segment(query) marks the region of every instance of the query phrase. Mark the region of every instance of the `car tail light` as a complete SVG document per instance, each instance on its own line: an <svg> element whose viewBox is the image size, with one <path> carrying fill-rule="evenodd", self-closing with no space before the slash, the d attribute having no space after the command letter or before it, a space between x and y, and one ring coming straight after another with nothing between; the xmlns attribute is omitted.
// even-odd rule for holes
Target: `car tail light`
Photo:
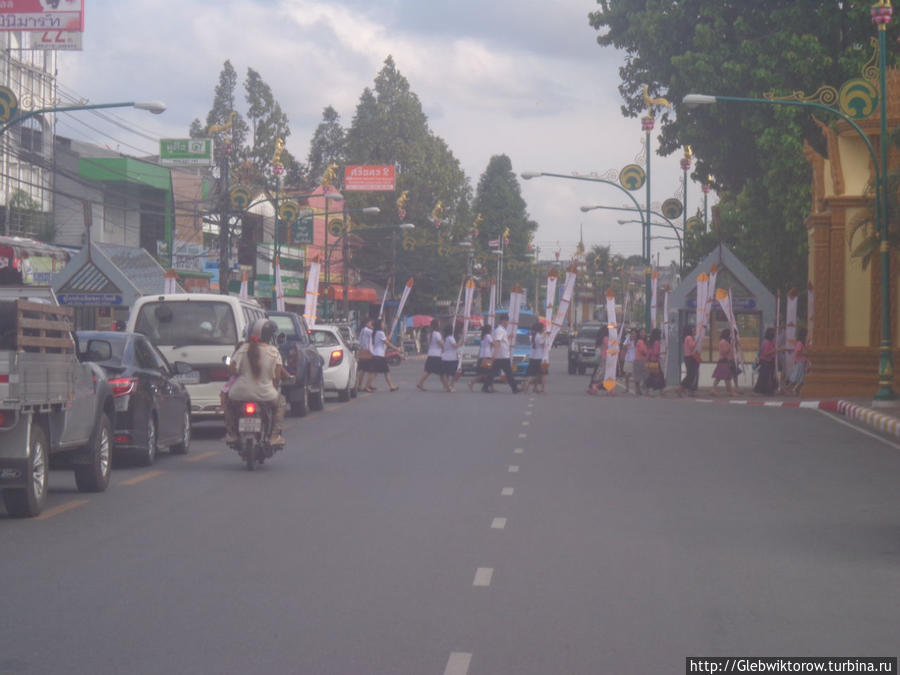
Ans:
<svg viewBox="0 0 900 675"><path fill-rule="evenodd" d="M134 391L137 381L133 378L116 378L109 380L109 385L111 385L114 397L124 396L130 394Z"/></svg>
<svg viewBox="0 0 900 675"><path fill-rule="evenodd" d="M120 434L115 436L115 443L124 443L126 444L131 442L131 436L127 434Z"/></svg>
<svg viewBox="0 0 900 675"><path fill-rule="evenodd" d="M343 356L343 350L337 349L332 351L329 363L329 367L333 367L338 365L342 362Z"/></svg>
<svg viewBox="0 0 900 675"><path fill-rule="evenodd" d="M2 412L0 412L0 427L4 426L5 424L5 420L4 413Z"/></svg>
<svg viewBox="0 0 900 675"><path fill-rule="evenodd" d="M245 415L251 416L257 414L257 404L253 402L246 402L244 406L244 411Z"/></svg>

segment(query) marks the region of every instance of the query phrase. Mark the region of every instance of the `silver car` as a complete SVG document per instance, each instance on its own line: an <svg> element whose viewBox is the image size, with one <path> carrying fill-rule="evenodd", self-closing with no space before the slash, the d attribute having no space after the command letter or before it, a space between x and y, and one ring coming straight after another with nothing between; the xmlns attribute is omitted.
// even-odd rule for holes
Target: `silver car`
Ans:
<svg viewBox="0 0 900 675"><path fill-rule="evenodd" d="M461 364L461 372L464 374L477 372L478 361L481 343L481 338L477 335L468 335L463 345L458 348L458 353Z"/></svg>

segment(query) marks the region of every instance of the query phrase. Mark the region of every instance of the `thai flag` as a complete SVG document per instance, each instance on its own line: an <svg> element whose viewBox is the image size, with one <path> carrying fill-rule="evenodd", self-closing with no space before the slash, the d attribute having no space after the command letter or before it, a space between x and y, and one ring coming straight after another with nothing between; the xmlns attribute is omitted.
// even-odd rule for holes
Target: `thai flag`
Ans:
<svg viewBox="0 0 900 675"><path fill-rule="evenodd" d="M488 246L494 248L500 247L501 239L499 238L496 239L488 241Z"/></svg>

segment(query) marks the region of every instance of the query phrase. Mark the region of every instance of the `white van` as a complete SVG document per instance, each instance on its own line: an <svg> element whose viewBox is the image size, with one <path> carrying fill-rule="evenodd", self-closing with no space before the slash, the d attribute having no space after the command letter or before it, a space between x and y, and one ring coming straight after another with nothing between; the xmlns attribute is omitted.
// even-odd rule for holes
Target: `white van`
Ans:
<svg viewBox="0 0 900 675"><path fill-rule="evenodd" d="M265 311L257 302L232 296L213 294L181 293L138 298L130 313L126 330L143 334L163 353L170 363L183 360L193 366L193 372L180 378L186 386L191 400L192 416L195 420L223 415L219 392L229 376L223 358L231 355L236 347L246 336L248 329L256 319L265 318Z"/></svg>

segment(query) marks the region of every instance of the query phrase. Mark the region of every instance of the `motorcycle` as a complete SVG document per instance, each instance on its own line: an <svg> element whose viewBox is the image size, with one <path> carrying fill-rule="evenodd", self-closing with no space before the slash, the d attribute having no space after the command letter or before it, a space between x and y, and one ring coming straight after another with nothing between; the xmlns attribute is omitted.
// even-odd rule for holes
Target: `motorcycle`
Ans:
<svg viewBox="0 0 900 675"><path fill-rule="evenodd" d="M272 457L283 446L272 446L269 441L273 428L273 413L267 405L251 401L231 402L237 409L237 425L238 431L237 442L231 444L246 464L247 471L251 471Z"/></svg>

